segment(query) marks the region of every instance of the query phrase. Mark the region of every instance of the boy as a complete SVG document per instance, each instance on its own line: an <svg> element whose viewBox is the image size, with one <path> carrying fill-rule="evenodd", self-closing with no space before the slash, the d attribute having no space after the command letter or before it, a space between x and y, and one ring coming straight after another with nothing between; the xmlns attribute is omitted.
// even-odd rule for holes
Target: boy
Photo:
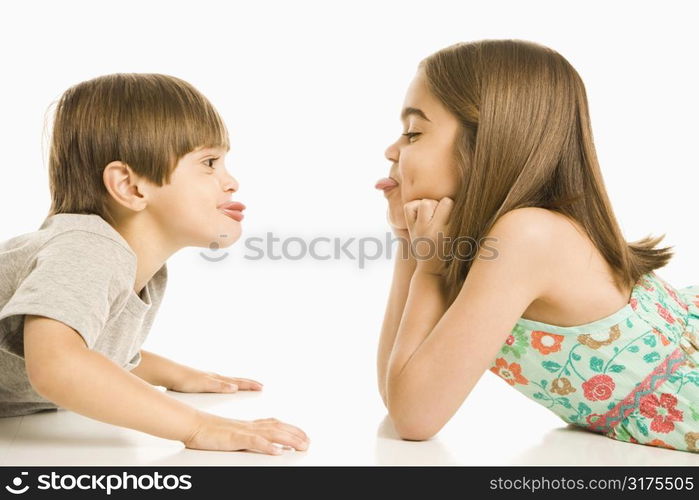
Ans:
<svg viewBox="0 0 699 500"><path fill-rule="evenodd" d="M0 244L0 416L22 415L61 407L99 420L183 442L187 448L214 450L252 450L273 454L282 453L277 443L305 451L310 441L302 430L272 418L248 422L229 419L198 411L155 389L151 384L182 392L229 392L237 390L260 390L262 385L253 380L227 377L190 368L140 349L161 302L167 284L167 258L185 246L207 247L213 242L227 248L240 237L243 204L229 199L239 184L226 170L222 158L229 149L227 128L209 101L187 82L166 74L109 74L73 86L61 96L56 109L48 163L52 208L38 231L18 236Z"/></svg>

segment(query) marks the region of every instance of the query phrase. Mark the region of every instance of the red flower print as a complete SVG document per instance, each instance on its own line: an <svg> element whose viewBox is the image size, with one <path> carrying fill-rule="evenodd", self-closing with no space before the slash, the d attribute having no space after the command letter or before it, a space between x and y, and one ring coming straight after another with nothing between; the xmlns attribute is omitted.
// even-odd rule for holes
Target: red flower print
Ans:
<svg viewBox="0 0 699 500"><path fill-rule="evenodd" d="M670 449L675 450L675 447L672 446L659 439L653 439L652 441L645 443L646 445L655 446L666 448Z"/></svg>
<svg viewBox="0 0 699 500"><path fill-rule="evenodd" d="M653 333L657 335L664 346L666 346L670 344L670 342L664 334L660 331L655 328L652 329Z"/></svg>
<svg viewBox="0 0 699 500"><path fill-rule="evenodd" d="M640 285L645 289L648 291L654 291L655 289L652 285L646 278L642 278L640 281Z"/></svg>
<svg viewBox="0 0 699 500"><path fill-rule="evenodd" d="M637 299L635 298L631 298L630 300L630 304L633 310L636 310L638 306Z"/></svg>
<svg viewBox="0 0 699 500"><path fill-rule="evenodd" d="M601 374L593 377L584 382L582 385L585 397L590 401L605 400L610 398L615 387L615 384L613 380L609 375Z"/></svg>
<svg viewBox="0 0 699 500"><path fill-rule="evenodd" d="M661 304L656 302L656 304L659 314L664 318L667 323L671 324L675 322L675 319L666 308L664 308Z"/></svg>
<svg viewBox="0 0 699 500"><path fill-rule="evenodd" d="M512 345L514 343L515 339L513 335L509 335L505 343L508 345Z"/></svg>
<svg viewBox="0 0 699 500"><path fill-rule="evenodd" d="M661 393L660 398L655 394L650 394L643 397L640 404L639 409L640 413L644 416L652 419L650 427L654 432L667 433L673 430L675 426L673 421L682 421L683 417L683 412L675 408L678 399L670 393Z"/></svg>
<svg viewBox="0 0 699 500"><path fill-rule="evenodd" d="M598 426L598 424L600 424L604 422L604 415L600 414L592 413L586 416L586 422L592 426ZM593 430L598 430L594 428L593 428Z"/></svg>
<svg viewBox="0 0 699 500"><path fill-rule="evenodd" d="M688 305L682 301L680 300L675 291L666 284L663 284L663 286L668 293L679 306L686 310L688 309Z"/></svg>
<svg viewBox="0 0 699 500"><path fill-rule="evenodd" d="M509 384L513 386L517 383L525 385L528 384L528 380L521 373L521 366L517 363L508 364L504 358L497 358L494 366L490 368L491 371L505 380Z"/></svg>
<svg viewBox="0 0 699 500"><path fill-rule="evenodd" d="M532 331L531 334L532 340L530 345L545 355L555 352L561 351L561 345L564 339L564 336L541 331Z"/></svg>

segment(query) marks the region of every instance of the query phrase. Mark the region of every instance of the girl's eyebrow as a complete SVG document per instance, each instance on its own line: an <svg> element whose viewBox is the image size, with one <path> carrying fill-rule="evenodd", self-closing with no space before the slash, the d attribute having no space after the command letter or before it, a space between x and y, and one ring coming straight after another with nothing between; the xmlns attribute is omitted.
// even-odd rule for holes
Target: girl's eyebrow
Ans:
<svg viewBox="0 0 699 500"><path fill-rule="evenodd" d="M406 119L409 115L416 115L425 120L429 122L430 121L422 110L418 108L411 107L407 107L402 110L400 118L401 121Z"/></svg>

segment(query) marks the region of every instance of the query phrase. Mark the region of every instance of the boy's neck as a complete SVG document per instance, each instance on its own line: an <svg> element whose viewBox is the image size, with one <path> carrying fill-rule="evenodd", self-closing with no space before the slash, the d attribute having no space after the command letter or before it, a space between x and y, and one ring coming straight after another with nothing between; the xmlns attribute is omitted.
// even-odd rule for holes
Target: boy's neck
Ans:
<svg viewBox="0 0 699 500"><path fill-rule="evenodd" d="M172 244L162 232L155 221L144 211L139 213L117 219L114 224L114 228L127 242L137 257L137 268L134 286L134 290L139 297L143 289L153 276L163 265L171 255L175 253L179 248Z"/></svg>

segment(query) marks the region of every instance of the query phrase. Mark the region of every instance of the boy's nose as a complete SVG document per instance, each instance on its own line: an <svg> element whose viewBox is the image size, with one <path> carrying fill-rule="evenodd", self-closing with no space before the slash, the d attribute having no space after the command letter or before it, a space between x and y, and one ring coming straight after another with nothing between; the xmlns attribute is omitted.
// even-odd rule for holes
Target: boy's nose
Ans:
<svg viewBox="0 0 699 500"><path fill-rule="evenodd" d="M239 184L237 180L231 175L229 174L227 175L228 179L225 185L225 190L227 191L231 191L236 192L239 188Z"/></svg>

